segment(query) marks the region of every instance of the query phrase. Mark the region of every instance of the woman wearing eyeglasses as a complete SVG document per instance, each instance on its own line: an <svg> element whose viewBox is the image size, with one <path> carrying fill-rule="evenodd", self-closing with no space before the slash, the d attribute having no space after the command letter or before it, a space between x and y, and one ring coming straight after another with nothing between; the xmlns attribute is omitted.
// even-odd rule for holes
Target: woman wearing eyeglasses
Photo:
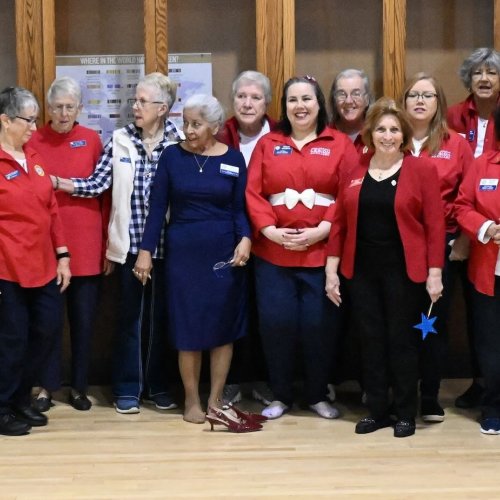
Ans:
<svg viewBox="0 0 500 500"><path fill-rule="evenodd" d="M337 330L338 312L328 300L324 292L325 281L324 272L326 244L334 212L338 184L343 172L348 171L356 162L357 152L349 139L343 134L328 127L325 98L314 77L293 77L285 83L281 106L281 120L278 131L270 133L260 139L255 148L249 165L246 195L248 211L255 235L253 246L259 326L268 367L274 400L261 413L271 419L280 417L292 408L294 397L293 391L295 356L299 347L305 368L305 394L309 408L322 417L330 419L339 417L339 411L326 401L326 390Z"/></svg>
<svg viewBox="0 0 500 500"><path fill-rule="evenodd" d="M495 150L496 145L493 114L500 101L500 53L492 48L477 48L463 62L459 71L459 75L464 86L470 93L466 100L450 107L448 111L447 119L449 127L461 134L469 144L474 157L478 157L484 152ZM469 354L473 378L472 383L465 392L456 398L455 406L462 408L471 408L480 405L483 389L480 369L475 348L472 305L472 286L467 279L465 265L462 274L462 283L466 296L467 318L467 331L469 350Z"/></svg>
<svg viewBox="0 0 500 500"><path fill-rule="evenodd" d="M164 301L163 245L159 245L153 256L154 268L144 286L135 277L137 273L134 268L149 207L149 197L159 158L166 147L181 140L181 134L168 118L169 111L174 103L176 94L176 84L161 73L151 73L142 78L137 85L135 98L131 102L135 122L115 131L106 145L94 172L90 177L67 179L53 176L54 188L85 198L98 196L112 186L112 197L105 266L117 265L120 282L120 291L117 327L113 354L112 381L115 408L118 413L139 413L141 398L154 404L158 409L165 410L177 408L168 391L166 376L166 323Z"/></svg>
<svg viewBox="0 0 500 500"><path fill-rule="evenodd" d="M408 113L413 128L412 151L413 156L425 158L435 165L439 180L439 185L444 208L446 227L446 235L445 264L443 270L443 278L444 290L442 298L433 309L433 315L438 318L435 324L437 335L429 335L420 345L420 369L421 417L425 423L442 422L445 417L444 411L439 403L438 396L443 367L445 366L447 337L446 325L452 288L452 264L448 258L453 251L453 259L463 260L467 256L468 238L464 235L460 235L453 208L460 184L473 158L472 153L465 139L449 128L446 122L446 99L442 87L434 77L424 73L418 73L406 82L402 95L402 104Z"/></svg>
<svg viewBox="0 0 500 500"><path fill-rule="evenodd" d="M104 236L106 225L106 215L102 197L84 199L71 196L58 190L56 194L60 213L71 254L72 282L65 295L71 339L71 388L68 401L76 409L85 411L91 409L91 402L86 395L92 331L96 314L100 277L103 270ZM76 81L68 77L62 77L53 82L47 93L48 108L51 118L46 125L34 133L29 144L47 160L47 170L50 175L65 177L85 177L92 174L102 151L102 145L97 132L79 125L76 121L81 110L81 89ZM61 381L62 331L36 381L43 387L33 404L41 412L50 410L52 393L60 388Z"/></svg>
<svg viewBox="0 0 500 500"><path fill-rule="evenodd" d="M364 151L365 146L361 138L361 131L363 127L365 116L372 99L369 80L367 75L363 70L353 69L347 69L342 71L335 77L330 91L329 102L331 110L331 126L339 130L349 136L360 155Z"/></svg>
<svg viewBox="0 0 500 500"><path fill-rule="evenodd" d="M36 129L39 107L32 93L20 87L9 87L0 92L0 434L13 436L27 434L33 426L45 426L48 421L47 417L31 406L31 389L41 366L61 330L62 318L62 292L68 287L71 275L69 266L70 258L56 201L45 162L39 154L26 144Z"/></svg>
<svg viewBox="0 0 500 500"><path fill-rule="evenodd" d="M500 88L500 53L491 48L477 48L463 62L459 71L459 75L464 86L470 93L466 100L450 107L447 114L448 126L465 137L475 157L486 151L494 150L496 146L494 131L494 125L493 114L499 102Z"/></svg>

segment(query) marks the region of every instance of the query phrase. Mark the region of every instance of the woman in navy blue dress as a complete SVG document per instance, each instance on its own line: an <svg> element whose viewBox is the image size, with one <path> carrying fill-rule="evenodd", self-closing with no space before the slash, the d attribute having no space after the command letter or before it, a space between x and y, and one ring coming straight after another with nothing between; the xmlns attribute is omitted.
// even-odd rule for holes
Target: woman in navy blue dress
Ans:
<svg viewBox="0 0 500 500"><path fill-rule="evenodd" d="M159 244L162 223L169 207L170 217L165 239L165 265L167 281L167 302L169 321L169 333L179 353L179 366L185 391L185 403L184 420L195 423L202 423L206 420L199 396L199 380L203 350L210 350L211 384L208 407L215 408L219 406L232 355L232 342L246 334L246 275L244 267L250 255L250 230L245 211L244 193L246 182L246 166L242 154L217 141L215 135L224 122L224 112L216 98L206 95L194 95L184 104L184 125L185 141L167 148L160 158L150 201L150 211L146 221L141 247L134 271L139 280L146 283L152 265L151 254ZM231 261L231 265L221 274L215 274L213 267L219 261Z"/></svg>

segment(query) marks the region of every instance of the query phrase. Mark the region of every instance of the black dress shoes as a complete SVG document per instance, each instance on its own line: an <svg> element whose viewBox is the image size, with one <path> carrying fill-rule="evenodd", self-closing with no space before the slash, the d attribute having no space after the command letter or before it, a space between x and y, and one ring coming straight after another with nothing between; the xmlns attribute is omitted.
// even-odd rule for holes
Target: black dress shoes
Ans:
<svg viewBox="0 0 500 500"><path fill-rule="evenodd" d="M39 397L35 399L34 399L32 403L33 408L34 408L40 412L46 412L54 405L52 402L51 397Z"/></svg>
<svg viewBox="0 0 500 500"><path fill-rule="evenodd" d="M24 435L28 434L31 429L31 427L28 423L21 421L14 416L10 413L5 414L0 414L0 435L13 436L17 436Z"/></svg>
<svg viewBox="0 0 500 500"><path fill-rule="evenodd" d="M48 422L47 416L43 414L34 408L30 406L25 406L21 407L14 407L14 413L17 419L30 425L34 427L45 426Z"/></svg>
<svg viewBox="0 0 500 500"><path fill-rule="evenodd" d="M91 402L85 394L79 394L75 397L70 391L69 399L69 403L77 410L82 411L87 411L91 409L92 403Z"/></svg>
<svg viewBox="0 0 500 500"><path fill-rule="evenodd" d="M402 438L410 436L415 434L416 425L414 419L401 419L396 422L394 429L394 437Z"/></svg>
<svg viewBox="0 0 500 500"><path fill-rule="evenodd" d="M392 426L394 423L389 417L385 417L378 419L369 416L362 419L356 424L355 431L356 434L366 434L374 432L380 429Z"/></svg>

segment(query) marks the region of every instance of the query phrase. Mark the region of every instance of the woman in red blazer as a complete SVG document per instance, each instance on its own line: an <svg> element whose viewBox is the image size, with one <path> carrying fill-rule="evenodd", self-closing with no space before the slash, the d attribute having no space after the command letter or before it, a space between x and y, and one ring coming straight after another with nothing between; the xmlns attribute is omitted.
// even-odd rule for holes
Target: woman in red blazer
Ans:
<svg viewBox="0 0 500 500"><path fill-rule="evenodd" d="M456 212L458 223L471 239L471 246L468 270L468 275L474 287L472 294L474 317L475 346L480 368L483 374L485 387L482 400L482 415L480 427L481 432L487 434L500 434L500 337L498 327L500 320L500 256L499 252L500 238L500 153L499 149L500 131L500 108L497 108L494 117L496 140L496 150L488 152L476 159L468 171L460 188L456 203Z"/></svg>
<svg viewBox="0 0 500 500"><path fill-rule="evenodd" d="M413 328L425 304L425 289L434 303L442 293L441 270L444 258L445 225L437 174L434 166L425 159L416 158L406 153L411 145L412 131L406 114L392 99L382 98L377 101L368 112L363 133L363 140L370 150L344 180L340 188L327 249L326 284L327 295L338 306L341 302L341 295L338 268L347 280L356 330L361 338L363 371L368 408L371 414L356 424L356 433L365 434L390 425L388 390L392 386L397 420L394 430L395 437L404 437L414 434L417 401L418 357L418 332Z"/></svg>

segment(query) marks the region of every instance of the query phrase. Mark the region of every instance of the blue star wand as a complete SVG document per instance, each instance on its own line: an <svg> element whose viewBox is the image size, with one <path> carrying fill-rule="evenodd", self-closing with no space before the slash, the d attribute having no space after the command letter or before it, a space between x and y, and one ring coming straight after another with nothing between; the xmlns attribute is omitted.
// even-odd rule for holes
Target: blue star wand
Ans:
<svg viewBox="0 0 500 500"><path fill-rule="evenodd" d="M421 322L413 327L422 331L422 338L424 341L428 334L431 333L437 334L437 332L433 325L437 318L437 316L430 318L431 310L432 312L433 302L431 303L426 316L424 313L421 313Z"/></svg>

